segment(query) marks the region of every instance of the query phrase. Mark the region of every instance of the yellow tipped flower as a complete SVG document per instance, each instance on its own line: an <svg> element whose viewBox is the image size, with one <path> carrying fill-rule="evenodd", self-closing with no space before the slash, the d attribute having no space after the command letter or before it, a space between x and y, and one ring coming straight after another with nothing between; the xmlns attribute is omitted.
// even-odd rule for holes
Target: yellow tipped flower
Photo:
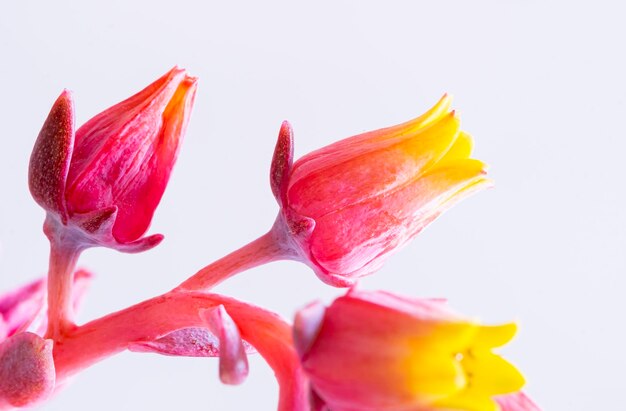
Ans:
<svg viewBox="0 0 626 411"><path fill-rule="evenodd" d="M445 95L434 107L420 117L402 124L350 137L305 155L292 165L293 139L290 127L284 123L276 148L272 170L272 188L281 206L280 220L288 237L292 238L298 258L311 266L323 281L336 286L350 286L361 276L375 272L393 252L402 247L445 210L470 194L490 185L483 162L471 158L472 138L461 129L460 119L450 108L451 99Z"/></svg>
<svg viewBox="0 0 626 411"><path fill-rule="evenodd" d="M312 389L332 411L443 410L495 411L501 410L494 397L519 391L524 384L524 378L515 367L492 351L507 343L516 333L516 324L485 326L460 317L449 310L443 301L409 299L383 292L365 292L351 291L348 295L338 298L327 309L316 303L300 311L294 325L294 340L300 355L304 370L311 380Z"/></svg>

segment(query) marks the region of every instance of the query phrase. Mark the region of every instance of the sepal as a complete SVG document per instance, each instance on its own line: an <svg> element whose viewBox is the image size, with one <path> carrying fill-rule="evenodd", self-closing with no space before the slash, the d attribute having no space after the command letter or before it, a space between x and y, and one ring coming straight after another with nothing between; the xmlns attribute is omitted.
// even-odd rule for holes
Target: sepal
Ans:
<svg viewBox="0 0 626 411"><path fill-rule="evenodd" d="M31 155L29 167L29 188L34 198L44 209L58 214L64 223L68 218L65 200L66 179L68 174L73 150L75 133L74 126L74 108L70 91L64 90L55 102L39 134Z"/></svg>
<svg viewBox="0 0 626 411"><path fill-rule="evenodd" d="M289 122L284 121L281 126L274 152L270 170L270 183L273 194L280 205L286 204L286 196L289 179L293 163L294 151L294 146L293 131Z"/></svg>

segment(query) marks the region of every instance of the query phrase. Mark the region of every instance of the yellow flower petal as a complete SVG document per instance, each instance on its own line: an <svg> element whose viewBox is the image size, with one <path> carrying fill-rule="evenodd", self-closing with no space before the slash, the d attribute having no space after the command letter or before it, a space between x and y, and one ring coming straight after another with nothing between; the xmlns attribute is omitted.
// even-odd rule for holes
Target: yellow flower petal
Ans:
<svg viewBox="0 0 626 411"><path fill-rule="evenodd" d="M469 322L446 322L432 323L432 326L426 327L422 324L419 329L416 328L413 340L410 342L412 351L419 355L423 352L440 353L446 353L446 355L452 356L456 353L465 351L471 344L476 333L477 325Z"/></svg>
<svg viewBox="0 0 626 411"><path fill-rule="evenodd" d="M471 136L465 132L461 131L458 135L455 141L446 154L442 157L438 163L438 166L442 165L448 162L461 159L466 159L470 157L473 149L473 140Z"/></svg>
<svg viewBox="0 0 626 411"><path fill-rule="evenodd" d="M437 400L443 397L454 395L465 387L467 383L467 377L461 364L451 355L444 353L435 353L428 351L420 355L416 355L410 359L410 364L404 365L406 372L408 371L406 380L410 385L409 389L417 395L420 399L430 402Z"/></svg>
<svg viewBox="0 0 626 411"><path fill-rule="evenodd" d="M400 141L400 146L406 154L421 162L420 166L425 170L432 165L441 160L449 151L456 140L460 132L460 119L452 113L450 113L439 118L427 126L415 131L413 136ZM423 161L425 154L431 154L428 162Z"/></svg>
<svg viewBox="0 0 626 411"><path fill-rule="evenodd" d="M407 132L413 131L425 127L438 120L451 111L450 110L452 100L449 95L445 94L433 107L423 114L414 119L399 125L396 127L406 129Z"/></svg>
<svg viewBox="0 0 626 411"><path fill-rule="evenodd" d="M470 391L464 391L455 396L446 398L433 404L433 408L437 410L437 409L449 411L453 410L474 411L499 411L499 406L490 396L475 395Z"/></svg>
<svg viewBox="0 0 626 411"><path fill-rule="evenodd" d="M492 326L480 326L477 331L472 346L478 349L485 349L502 346L508 343L515 335L517 331L517 325L514 323L509 323L507 324Z"/></svg>
<svg viewBox="0 0 626 411"><path fill-rule="evenodd" d="M472 350L464 355L464 359L460 362L468 377L469 382L466 389L477 395L479 394L491 397L491 396L510 393L518 391L524 386L525 380L521 373L511 364L498 355L494 354L490 351Z"/></svg>

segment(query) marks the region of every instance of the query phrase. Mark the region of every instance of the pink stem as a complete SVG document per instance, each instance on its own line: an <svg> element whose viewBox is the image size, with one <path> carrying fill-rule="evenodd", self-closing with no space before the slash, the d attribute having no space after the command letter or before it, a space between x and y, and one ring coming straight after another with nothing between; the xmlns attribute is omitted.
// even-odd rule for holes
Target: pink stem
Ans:
<svg viewBox="0 0 626 411"><path fill-rule="evenodd" d="M288 259L293 258L294 254L282 230L276 228L276 224L270 231L257 239L235 251L203 268L178 286L175 290L208 291L223 281L241 272L266 263L283 259Z"/></svg>
<svg viewBox="0 0 626 411"><path fill-rule="evenodd" d="M212 308L222 304L239 327L242 338L254 346L274 370L280 387L279 411L304 411L309 409L308 400L308 384L300 367L298 357L293 346L290 325L275 314L224 296L206 293L173 291L93 321L68 332L61 343L55 347L54 352L57 382L61 382L83 369L103 359L126 349L129 343L146 340L152 340L178 329L189 327L202 327L206 324L199 314L200 310Z"/></svg>
<svg viewBox="0 0 626 411"><path fill-rule="evenodd" d="M51 238L50 243L50 255L48 279L48 326L46 334L46 338L51 338L56 341L60 340L66 332L74 326L73 318L72 295L73 273L75 269L77 261L82 249L76 246L72 243L67 243Z"/></svg>

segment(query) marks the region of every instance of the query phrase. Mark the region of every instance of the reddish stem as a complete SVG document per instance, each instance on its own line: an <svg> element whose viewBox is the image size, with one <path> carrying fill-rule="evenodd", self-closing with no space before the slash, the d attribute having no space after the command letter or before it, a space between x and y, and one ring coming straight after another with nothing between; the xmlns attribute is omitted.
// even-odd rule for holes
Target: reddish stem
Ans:
<svg viewBox="0 0 626 411"><path fill-rule="evenodd" d="M295 255L288 239L284 234L284 230L278 225L282 223L279 219L269 232L248 244L203 268L179 285L175 290L204 291L208 291L220 283L236 274L254 267L274 261L285 259L292 259Z"/></svg>
<svg viewBox="0 0 626 411"><path fill-rule="evenodd" d="M55 346L54 353L57 382L61 382L85 368L109 356L125 350L129 343L154 339L181 328L206 326L199 314L200 310L214 307L222 304L239 327L242 338L254 346L274 370L280 387L279 411L304 411L309 409L308 398L308 384L302 372L297 355L293 346L290 325L274 313L220 295L196 292L173 291L93 321L68 332L60 343Z"/></svg>
<svg viewBox="0 0 626 411"><path fill-rule="evenodd" d="M72 301L72 295L73 273L75 269L77 261L82 249L70 242L66 242L51 238L50 241L50 254L48 278L48 326L46 334L46 338L51 338L56 341L60 340L67 331L74 327Z"/></svg>

